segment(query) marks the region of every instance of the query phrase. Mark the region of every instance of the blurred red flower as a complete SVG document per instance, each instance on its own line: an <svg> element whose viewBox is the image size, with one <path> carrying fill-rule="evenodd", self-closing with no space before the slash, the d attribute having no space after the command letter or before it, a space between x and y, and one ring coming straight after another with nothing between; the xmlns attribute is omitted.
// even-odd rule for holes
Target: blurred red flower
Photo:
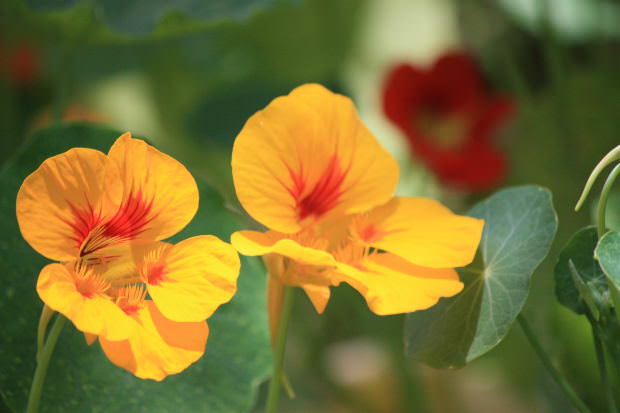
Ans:
<svg viewBox="0 0 620 413"><path fill-rule="evenodd" d="M40 61L39 50L29 45L23 44L17 47L4 48L0 46L0 73L12 83L22 86L30 85L35 81L39 73L40 65Z"/></svg>
<svg viewBox="0 0 620 413"><path fill-rule="evenodd" d="M386 116L402 131L408 142L411 154L426 164L444 184L468 191L484 190L494 186L504 177L506 168L506 157L495 145L492 138L499 127L512 117L515 108L512 99L490 95L475 63L469 55L461 52L454 52L442 56L428 69L405 64L397 66L387 76L383 92L383 106Z"/></svg>

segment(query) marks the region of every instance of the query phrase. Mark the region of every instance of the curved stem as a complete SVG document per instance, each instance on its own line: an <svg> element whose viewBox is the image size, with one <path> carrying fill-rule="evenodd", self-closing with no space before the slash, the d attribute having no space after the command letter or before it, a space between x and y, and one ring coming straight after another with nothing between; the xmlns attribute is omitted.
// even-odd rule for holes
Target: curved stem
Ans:
<svg viewBox="0 0 620 413"><path fill-rule="evenodd" d="M597 329L593 323L592 325L592 332L596 353L597 360L601 377L601 379L607 400L608 410L609 413L617 413L617 409L616 407L610 380L609 379L605 359L605 353L602 342L598 333Z"/></svg>
<svg viewBox="0 0 620 413"><path fill-rule="evenodd" d="M51 357L61 331L66 320L65 316L59 315L56 319L51 329L44 347L42 351L36 367L29 395L26 413L36 413L38 410L40 399L47 371Z"/></svg>
<svg viewBox="0 0 620 413"><path fill-rule="evenodd" d="M620 159L620 145L613 149L607 154L599 162L590 174L575 208L575 212L579 210L585 201L592 187L598 176L606 166Z"/></svg>
<svg viewBox="0 0 620 413"><path fill-rule="evenodd" d="M582 413L591 413L591 411L579 397L569 383L555 367L533 332L524 316L519 314L518 319L519 323L529 342L539 357L541 361L549 373L554 379L558 385L563 391L566 396L572 403L577 410Z"/></svg>
<svg viewBox="0 0 620 413"><path fill-rule="evenodd" d="M284 290L282 308L279 323L277 339L274 351L273 372L269 387L266 409L266 413L275 413L278 405L279 391L283 374L283 369L286 341L289 323L294 300L294 292L293 287L286 286Z"/></svg>
<svg viewBox="0 0 620 413"><path fill-rule="evenodd" d="M599 238L603 236L606 230L606 209L607 201L613 185L615 181L620 173L620 164L617 164L607 178L603 187L599 200L597 208L597 234Z"/></svg>

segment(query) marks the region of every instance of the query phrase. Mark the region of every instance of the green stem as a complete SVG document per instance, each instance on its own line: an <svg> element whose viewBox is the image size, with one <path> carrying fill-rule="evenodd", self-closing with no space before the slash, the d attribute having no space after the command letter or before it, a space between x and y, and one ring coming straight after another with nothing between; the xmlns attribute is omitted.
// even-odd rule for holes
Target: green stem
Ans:
<svg viewBox="0 0 620 413"><path fill-rule="evenodd" d="M269 387L266 409L266 413L275 413L277 408L279 397L279 391L283 374L284 357L285 353L287 333L294 300L294 292L293 287L286 286L284 290L282 307L278 330L276 345L274 351L273 372Z"/></svg>
<svg viewBox="0 0 620 413"><path fill-rule="evenodd" d="M605 354L602 342L596 328L594 324L592 324L592 333L595 345L596 355L602 382L604 388L607 401L608 409L609 413L617 413L617 409L616 407L610 380L609 379L605 359Z"/></svg>
<svg viewBox="0 0 620 413"><path fill-rule="evenodd" d="M591 413L591 411L579 397L569 383L555 367L533 332L524 316L519 313L518 320L520 325L531 346L532 346L547 370L577 410L582 413Z"/></svg>
<svg viewBox="0 0 620 413"><path fill-rule="evenodd" d="M620 164L617 164L607 178L603 187L599 200L597 208L597 232L598 238L602 237L606 231L606 207L607 201L613 185L615 181L620 173Z"/></svg>
<svg viewBox="0 0 620 413"><path fill-rule="evenodd" d="M40 361L38 360L33 379L29 395L26 413L37 413L39 405L44 382L51 357L61 331L66 320L65 316L59 315L56 319L51 329L44 347L41 353Z"/></svg>
<svg viewBox="0 0 620 413"><path fill-rule="evenodd" d="M45 336L47 329L48 324L55 312L50 308L44 304L40 317L37 334L37 351L36 356L37 362L39 362L44 347L45 341Z"/></svg>

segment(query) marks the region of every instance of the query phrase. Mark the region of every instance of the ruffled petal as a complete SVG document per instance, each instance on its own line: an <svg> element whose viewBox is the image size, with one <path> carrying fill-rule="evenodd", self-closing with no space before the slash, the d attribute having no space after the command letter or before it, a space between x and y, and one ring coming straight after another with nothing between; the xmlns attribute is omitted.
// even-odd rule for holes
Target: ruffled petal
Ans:
<svg viewBox="0 0 620 413"><path fill-rule="evenodd" d="M134 316L140 327L136 331L128 340L120 341L113 341L105 339L100 339L101 347L111 362L131 372L140 378L162 381L167 375L179 373L196 361L203 355L209 332L206 322L186 322L180 323L169 320L162 315L152 301L147 300L144 307L137 312Z"/></svg>
<svg viewBox="0 0 620 413"><path fill-rule="evenodd" d="M95 150L82 148L74 148L62 154L50 158L43 162L41 166L24 180L17 195L16 206L17 217L21 233L26 241L38 252L49 259L60 261L68 261L78 257L81 245L91 230L115 211L122 198L123 188L116 165L107 158L105 154Z"/></svg>
<svg viewBox="0 0 620 413"><path fill-rule="evenodd" d="M85 284L80 291L75 277L67 267L56 263L45 266L39 276L37 284L37 292L44 303L54 310L59 312L71 320L78 330L112 340L122 340L128 338L133 332L135 328L135 322L120 309L108 296L97 290L97 279L84 277ZM94 273L91 277L97 277Z"/></svg>
<svg viewBox="0 0 620 413"><path fill-rule="evenodd" d="M162 255L144 263L141 272L147 282L148 292L158 308L170 320L181 322L196 322L205 320L222 304L228 302L236 292L236 284L240 269L240 261L237 253L233 247L213 236L196 236L183 241L162 251Z"/></svg>
<svg viewBox="0 0 620 413"><path fill-rule="evenodd" d="M286 238L285 235L270 231L265 233L254 231L239 231L232 234L231 239L231 243L241 254L249 256L258 256L273 253L282 255L304 264L320 266L335 266L336 262L331 254L323 250L304 246L292 239Z"/></svg>
<svg viewBox="0 0 620 413"><path fill-rule="evenodd" d="M124 133L112 146L108 155L118 166L125 189L123 204L109 227L109 232L130 235L132 239L139 238L161 240L176 234L189 223L197 211L199 194L195 180L189 172L182 164L139 139L132 139L130 133Z"/></svg>
<svg viewBox="0 0 620 413"><path fill-rule="evenodd" d="M370 254L357 268L343 263L339 265L337 278L341 281L348 283L364 296L370 309L378 315L387 315L411 312L426 309L436 304L439 298L452 296L460 292L463 287L454 269L441 269L420 267L389 253Z"/></svg>
<svg viewBox="0 0 620 413"><path fill-rule="evenodd" d="M320 85L308 84L295 89L287 96L279 97L249 119L235 141L232 157L232 169L236 193L242 205L252 217L269 228L284 233L296 233L309 224L335 216L363 211L386 202L394 191L398 180L398 164L380 145L359 119L350 99L331 92Z"/></svg>
<svg viewBox="0 0 620 413"><path fill-rule="evenodd" d="M481 238L484 221L469 217L456 215L438 202L430 199L418 198L396 197L384 205L376 208L366 215L361 216L351 224L353 236L365 244L375 248L393 253L417 265L434 268L448 268L464 266L472 261Z"/></svg>

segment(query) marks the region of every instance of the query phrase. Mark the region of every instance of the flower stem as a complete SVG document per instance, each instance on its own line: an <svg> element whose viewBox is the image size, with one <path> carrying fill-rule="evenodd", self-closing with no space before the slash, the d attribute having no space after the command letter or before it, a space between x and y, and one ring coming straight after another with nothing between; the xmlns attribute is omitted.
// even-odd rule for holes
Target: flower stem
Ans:
<svg viewBox="0 0 620 413"><path fill-rule="evenodd" d="M601 377L601 379L607 400L608 410L609 413L617 413L617 409L615 403L613 392L610 381L608 376L606 364L605 359L605 353L602 342L598 333L597 328L593 323L592 325L592 332L596 353L597 360Z"/></svg>
<svg viewBox="0 0 620 413"><path fill-rule="evenodd" d="M577 410L582 413L591 413L590 409L585 404L579 397L569 383L555 367L547 354L538 341L529 324L523 315L519 313L518 320L520 325L531 346L532 346L547 370Z"/></svg>
<svg viewBox="0 0 620 413"><path fill-rule="evenodd" d="M61 331L67 318L59 314L54 323L51 329L44 347L40 355L40 359L38 360L33 379L29 395L26 413L37 413L39 405L44 382L51 357Z"/></svg>
<svg viewBox="0 0 620 413"><path fill-rule="evenodd" d="M37 348L36 359L38 363L40 359L43 349L45 342L45 336L47 329L48 324L55 312L50 308L44 304L40 317L37 334Z"/></svg>
<svg viewBox="0 0 620 413"><path fill-rule="evenodd" d="M276 345L274 351L273 372L269 387L266 409L266 413L275 413L277 408L280 388L283 375L283 369L286 341L289 323L294 300L294 292L293 287L286 286L284 292L283 301L277 336Z"/></svg>
<svg viewBox="0 0 620 413"><path fill-rule="evenodd" d="M598 238L602 237L606 231L606 207L607 201L613 185L615 181L620 173L620 164L617 164L607 178L605 182L598 202L597 209L597 232Z"/></svg>

